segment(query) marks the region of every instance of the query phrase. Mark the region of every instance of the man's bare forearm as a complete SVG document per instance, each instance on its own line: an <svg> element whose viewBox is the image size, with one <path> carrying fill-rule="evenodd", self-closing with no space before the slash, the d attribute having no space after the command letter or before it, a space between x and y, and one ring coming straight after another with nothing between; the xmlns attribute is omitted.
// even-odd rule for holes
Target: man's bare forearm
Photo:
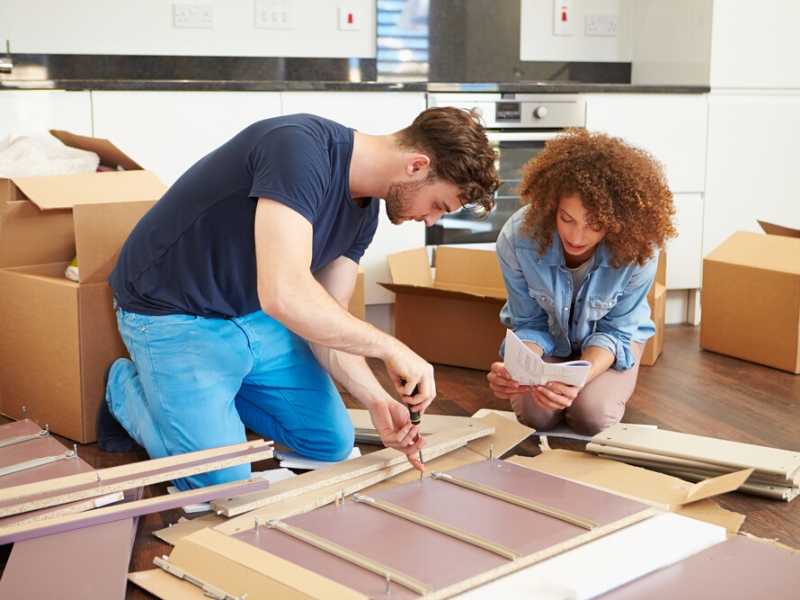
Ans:
<svg viewBox="0 0 800 600"><path fill-rule="evenodd" d="M309 274L299 274L294 273L289 282L280 289L269 289L260 294L262 307L265 311L302 337L312 343L357 355L385 358L393 344L400 344L395 339L368 323L353 316L331 297L323 287Z"/></svg>
<svg viewBox="0 0 800 600"><path fill-rule="evenodd" d="M375 403L393 399L375 377L373 372L363 357L316 344L311 344L311 349L319 362L337 382L343 386L357 401L367 408Z"/></svg>

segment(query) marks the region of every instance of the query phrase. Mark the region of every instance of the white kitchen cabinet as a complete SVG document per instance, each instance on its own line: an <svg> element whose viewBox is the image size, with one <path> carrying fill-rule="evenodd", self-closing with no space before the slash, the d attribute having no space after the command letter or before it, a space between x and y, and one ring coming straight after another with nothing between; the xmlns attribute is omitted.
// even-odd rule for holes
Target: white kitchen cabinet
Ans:
<svg viewBox="0 0 800 600"><path fill-rule="evenodd" d="M259 120L281 115L280 92L206 92L184 91L92 91L95 136L110 139L143 166L157 174L166 185L170 185L192 164L228 140L245 127Z"/></svg>
<svg viewBox="0 0 800 600"><path fill-rule="evenodd" d="M700 193L683 194L674 194L674 203L676 210L674 221L678 233L677 237L669 241L667 245L667 267L666 284L668 289L692 289L701 287L702 273L702 239L703 197Z"/></svg>
<svg viewBox="0 0 800 600"><path fill-rule="evenodd" d="M761 231L757 223L758 219L800 228L800 169L797 162L800 133L800 93L782 94L750 92L738 94L720 92L709 94L709 117L707 181L704 221L703 254L707 254L737 230Z"/></svg>
<svg viewBox="0 0 800 600"><path fill-rule="evenodd" d="M663 165L670 189L673 193L676 210L675 223L679 236L669 242L667 248L667 289L689 289L701 287L703 214L705 179L707 115L707 97L702 95L658 94L607 94L603 95L587 95L587 129L610 134L649 152Z"/></svg>
<svg viewBox="0 0 800 600"><path fill-rule="evenodd" d="M60 129L83 135L92 135L92 120L90 95L88 91L73 92L50 90L2 90L0 94L0 140L11 134L22 135L46 132L50 129Z"/></svg>
<svg viewBox="0 0 800 600"><path fill-rule="evenodd" d="M354 128L364 133L383 134L394 132L408 126L418 114L426 108L425 93L398 92L286 92L282 94L283 113L288 114L304 112L320 115ZM382 202L379 225L373 242L366 251L361 263L365 272L365 303L376 304L393 302L395 296L377 284L391 280L386 259L387 255L404 250L426 245L424 223L408 222L394 226L388 219Z"/></svg>
<svg viewBox="0 0 800 600"><path fill-rule="evenodd" d="M648 151L663 164L672 193L689 192L703 192L705 188L706 131L707 127L707 96L700 94L586 94L586 127L591 131L604 132L623 139L627 142Z"/></svg>

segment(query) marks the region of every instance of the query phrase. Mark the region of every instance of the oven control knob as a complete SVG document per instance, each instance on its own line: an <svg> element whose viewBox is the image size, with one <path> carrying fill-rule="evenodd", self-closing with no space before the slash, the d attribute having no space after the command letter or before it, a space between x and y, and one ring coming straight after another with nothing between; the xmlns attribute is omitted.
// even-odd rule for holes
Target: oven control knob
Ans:
<svg viewBox="0 0 800 600"><path fill-rule="evenodd" d="M548 112L548 110L546 106L538 106L533 110L533 114L534 118L539 119L543 119L547 116Z"/></svg>

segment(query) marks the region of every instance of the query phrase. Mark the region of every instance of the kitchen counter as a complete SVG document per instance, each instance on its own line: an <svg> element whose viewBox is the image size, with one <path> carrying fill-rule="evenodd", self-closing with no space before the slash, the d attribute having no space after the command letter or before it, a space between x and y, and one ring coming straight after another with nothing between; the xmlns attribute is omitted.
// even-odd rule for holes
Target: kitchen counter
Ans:
<svg viewBox="0 0 800 600"><path fill-rule="evenodd" d="M669 85L643 85L616 83L587 83L563 81L546 81L491 83L454 83L434 82L328 81L235 80L135 79L77 79L17 80L0 78L0 90L72 90L181 91L344 91L367 92L371 91L424 92L467 92L520 93L614 93L701 94L709 91L709 86Z"/></svg>

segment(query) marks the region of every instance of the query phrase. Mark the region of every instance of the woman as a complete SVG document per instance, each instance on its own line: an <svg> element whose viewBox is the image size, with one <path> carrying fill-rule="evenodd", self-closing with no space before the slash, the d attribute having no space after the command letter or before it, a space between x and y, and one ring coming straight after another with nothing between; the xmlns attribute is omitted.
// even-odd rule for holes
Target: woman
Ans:
<svg viewBox="0 0 800 600"><path fill-rule="evenodd" d="M525 205L508 220L497 241L497 252L509 298L499 317L528 347L548 361L580 358L592 363L588 378L582 389L553 381L544 386L522 386L512 379L502 362L494 363L487 377L495 396L509 400L519 420L537 430L548 430L564 419L575 430L590 436L620 421L636 383L639 361L645 341L655 333L646 297L655 277L658 253L667 239L674 236L672 197L659 164L649 154L606 135L574 130L549 142L544 150L524 167L520 193Z"/></svg>

